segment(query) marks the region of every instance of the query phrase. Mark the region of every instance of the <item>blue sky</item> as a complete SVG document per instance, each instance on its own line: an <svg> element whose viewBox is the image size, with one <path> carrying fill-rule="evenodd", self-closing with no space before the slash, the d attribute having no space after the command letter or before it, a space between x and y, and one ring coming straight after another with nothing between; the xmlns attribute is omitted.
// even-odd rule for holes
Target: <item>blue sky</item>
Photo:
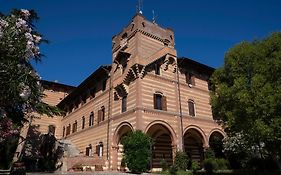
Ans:
<svg viewBox="0 0 281 175"><path fill-rule="evenodd" d="M41 18L36 24L38 30L51 43L41 45L41 52L46 55L42 62L35 66L42 78L51 81L57 80L61 83L77 86L88 76L102 64L111 64L112 59L111 54L111 39L113 35L121 31L121 29L127 25L136 12L137 0L102 0L98 1L82 0L50 0L46 1L30 0L0 0L0 12L6 14L14 8L34 9ZM183 56L191 58L197 61L216 68L223 65L224 54L232 47L236 44L244 40L250 41L263 38L274 32L281 30L281 0L230 0L169 0L165 1L161 0L144 0L143 7L143 13L146 18L152 20L152 10L154 10L157 17L155 22L164 27L170 27L174 29L175 34L176 48L179 56Z"/></svg>

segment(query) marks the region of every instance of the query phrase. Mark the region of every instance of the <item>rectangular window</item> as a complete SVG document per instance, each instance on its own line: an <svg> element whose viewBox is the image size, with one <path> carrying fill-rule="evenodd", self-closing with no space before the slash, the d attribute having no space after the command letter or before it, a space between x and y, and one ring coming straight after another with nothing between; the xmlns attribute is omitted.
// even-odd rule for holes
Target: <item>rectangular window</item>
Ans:
<svg viewBox="0 0 281 175"><path fill-rule="evenodd" d="M97 145L96 146L96 154L100 157L104 156L103 155L103 143L101 142Z"/></svg>
<svg viewBox="0 0 281 175"><path fill-rule="evenodd" d="M77 130L77 122L76 120L74 124L73 122L72 133L75 133Z"/></svg>
<svg viewBox="0 0 281 175"><path fill-rule="evenodd" d="M159 64L155 64L155 73L156 75L160 75L161 71L160 70L160 65Z"/></svg>
<svg viewBox="0 0 281 175"><path fill-rule="evenodd" d="M166 97L160 94L154 94L154 109L163 110L167 111L165 110L167 110L167 106Z"/></svg>
<svg viewBox="0 0 281 175"><path fill-rule="evenodd" d="M48 133L50 133L54 135L55 135L55 129L56 129L54 125L49 125L48 128Z"/></svg>
<svg viewBox="0 0 281 175"><path fill-rule="evenodd" d="M98 123L102 122L103 120L104 122L105 116L105 109L103 106L98 112Z"/></svg>
<svg viewBox="0 0 281 175"><path fill-rule="evenodd" d="M186 79L186 83L190 85L193 85L194 87L195 83L195 76L191 73L187 72L186 74L185 72Z"/></svg>
<svg viewBox="0 0 281 175"><path fill-rule="evenodd" d="M162 96L158 94L156 96L156 109L162 110Z"/></svg>
<svg viewBox="0 0 281 175"><path fill-rule="evenodd" d="M86 128L85 127L85 117L83 115L82 120L82 129Z"/></svg>
<svg viewBox="0 0 281 175"><path fill-rule="evenodd" d="M94 124L94 113L92 111L89 117L89 126L93 126Z"/></svg>
<svg viewBox="0 0 281 175"><path fill-rule="evenodd" d="M195 116L195 109L194 102L190 100L188 101L189 115L191 116Z"/></svg>
<svg viewBox="0 0 281 175"><path fill-rule="evenodd" d="M124 96L122 99L122 106L121 109L122 107L122 112L125 112L127 109L127 96Z"/></svg>
<svg viewBox="0 0 281 175"><path fill-rule="evenodd" d="M70 134L71 129L71 125L69 124L66 129L66 136Z"/></svg>
<svg viewBox="0 0 281 175"><path fill-rule="evenodd" d="M90 147L86 147L86 156L90 156Z"/></svg>

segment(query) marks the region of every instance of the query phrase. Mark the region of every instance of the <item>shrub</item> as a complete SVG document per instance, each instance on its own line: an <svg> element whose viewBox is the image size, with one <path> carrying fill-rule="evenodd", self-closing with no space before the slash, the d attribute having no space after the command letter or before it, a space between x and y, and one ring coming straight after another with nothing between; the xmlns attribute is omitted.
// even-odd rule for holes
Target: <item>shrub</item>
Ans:
<svg viewBox="0 0 281 175"><path fill-rule="evenodd" d="M215 158L215 154L213 150L211 148L207 148L205 152L205 158L208 159L212 158L213 160Z"/></svg>
<svg viewBox="0 0 281 175"><path fill-rule="evenodd" d="M162 171L166 171L168 169L168 165L165 159L163 159L160 161L160 165L162 169Z"/></svg>
<svg viewBox="0 0 281 175"><path fill-rule="evenodd" d="M130 171L134 173L140 173L144 172L148 170L151 157L151 149L152 139L146 134L139 130L129 133L129 135L124 137L121 142L122 143L124 147L124 152L123 150L124 155L124 159L126 164Z"/></svg>
<svg viewBox="0 0 281 175"><path fill-rule="evenodd" d="M192 161L191 165L191 169L194 174L197 174L197 170L199 169L199 165L197 161Z"/></svg>
<svg viewBox="0 0 281 175"><path fill-rule="evenodd" d="M216 159L217 165L218 165L217 169L222 170L227 170L229 167L230 166L228 160L222 158L220 159Z"/></svg>
<svg viewBox="0 0 281 175"><path fill-rule="evenodd" d="M176 175L178 169L177 168L175 165L172 165L169 169L169 171L170 175Z"/></svg>
<svg viewBox="0 0 281 175"><path fill-rule="evenodd" d="M204 169L205 167L206 172L208 175L213 173L214 170L217 170L218 165L217 164L216 160L212 158L207 158L209 159L205 159L203 163L204 165Z"/></svg>
<svg viewBox="0 0 281 175"><path fill-rule="evenodd" d="M182 170L186 170L188 165L189 160L188 157L185 152L179 151L177 152L176 153L174 165L178 168L176 169Z"/></svg>

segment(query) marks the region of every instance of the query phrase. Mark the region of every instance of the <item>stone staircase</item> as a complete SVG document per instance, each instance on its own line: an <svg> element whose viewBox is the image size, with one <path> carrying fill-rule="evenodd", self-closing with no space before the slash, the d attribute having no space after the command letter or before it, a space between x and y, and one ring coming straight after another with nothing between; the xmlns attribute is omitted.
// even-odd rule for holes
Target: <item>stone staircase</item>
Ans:
<svg viewBox="0 0 281 175"><path fill-rule="evenodd" d="M69 140L63 139L62 139L58 141L59 146L64 148L64 155L60 161L61 161L61 168L57 171L60 172L65 173L69 171L101 171L105 169L106 169L105 162L102 157L98 157L97 153L92 155L94 156L86 156L79 151L74 144L74 143Z"/></svg>
<svg viewBox="0 0 281 175"><path fill-rule="evenodd" d="M70 157L74 157L79 156L80 152L76 147L70 140L62 139L57 141L59 142L58 143L61 145L58 145L64 148L64 156Z"/></svg>

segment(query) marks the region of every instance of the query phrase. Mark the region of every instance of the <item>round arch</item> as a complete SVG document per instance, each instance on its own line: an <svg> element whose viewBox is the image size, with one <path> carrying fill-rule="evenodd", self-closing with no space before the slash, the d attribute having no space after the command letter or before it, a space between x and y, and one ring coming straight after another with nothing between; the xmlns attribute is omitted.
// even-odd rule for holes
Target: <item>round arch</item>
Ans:
<svg viewBox="0 0 281 175"><path fill-rule="evenodd" d="M208 143L206 139L206 135L205 135L203 130L199 127L194 125L191 125L185 128L183 138L184 150L188 156L191 160L196 161L202 166L203 165L204 155L204 148L208 146Z"/></svg>
<svg viewBox="0 0 281 175"><path fill-rule="evenodd" d="M222 129L218 128L215 128L211 130L208 135L208 141L209 141L212 134L217 132L218 133L222 135L224 137L226 137L226 135L224 131Z"/></svg>
<svg viewBox="0 0 281 175"><path fill-rule="evenodd" d="M116 128L114 132L114 134L113 141L114 145L118 145L119 142L121 137L129 131L134 131L134 129L132 125L128 122L125 121L125 122L120 123Z"/></svg>
<svg viewBox="0 0 281 175"><path fill-rule="evenodd" d="M176 134L171 125L164 121L158 120L156 120L148 124L146 128L145 129L145 133L149 132L148 131L152 126L157 124L162 125L167 128L170 133L171 133L172 137L172 143L175 144L176 144L177 137Z"/></svg>
<svg viewBox="0 0 281 175"><path fill-rule="evenodd" d="M172 165L173 161L173 156L175 152L176 148L176 138L175 133L171 126L165 122L163 121L154 121L149 124L145 130L145 134L146 133L151 136L153 140L152 153L151 168L157 168L155 169L161 168L161 160L165 160L168 165Z"/></svg>
<svg viewBox="0 0 281 175"><path fill-rule="evenodd" d="M187 133L188 130L193 130L197 132L201 137L203 142L203 146L206 147L208 146L208 142L207 137L203 130L199 127L195 125L190 125L188 126L184 129L183 136Z"/></svg>
<svg viewBox="0 0 281 175"><path fill-rule="evenodd" d="M112 169L117 170L121 170L121 162L123 158L123 146L120 142L121 139L130 132L134 131L134 129L132 125L128 122L125 121L125 122L120 123L116 128L114 132L113 138L112 155L112 161L113 159L112 165Z"/></svg>
<svg viewBox="0 0 281 175"><path fill-rule="evenodd" d="M225 136L224 133L220 132L222 131L218 129L215 129L211 131L209 135L209 147L214 151L215 157L220 158L225 158L225 156L223 152L223 140Z"/></svg>

